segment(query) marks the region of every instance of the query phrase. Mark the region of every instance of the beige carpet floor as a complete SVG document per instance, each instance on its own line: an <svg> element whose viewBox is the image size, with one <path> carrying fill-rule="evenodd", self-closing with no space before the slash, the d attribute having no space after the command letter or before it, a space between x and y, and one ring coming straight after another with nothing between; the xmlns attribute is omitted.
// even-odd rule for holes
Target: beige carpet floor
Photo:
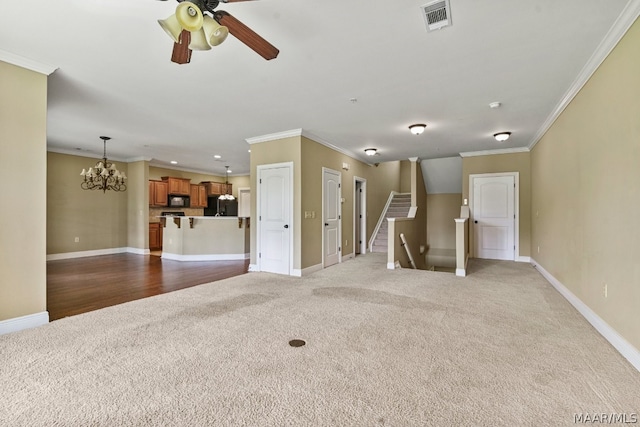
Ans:
<svg viewBox="0 0 640 427"><path fill-rule="evenodd" d="M573 426L576 414L624 414L629 421L640 409L640 375L529 264L473 260L468 278L459 278L447 273L410 270L385 270L386 254L368 254L300 279L265 273L253 273L55 321L40 328L0 336L0 426L526 426ZM304 347L292 348L287 342L297 338L307 341Z"/></svg>

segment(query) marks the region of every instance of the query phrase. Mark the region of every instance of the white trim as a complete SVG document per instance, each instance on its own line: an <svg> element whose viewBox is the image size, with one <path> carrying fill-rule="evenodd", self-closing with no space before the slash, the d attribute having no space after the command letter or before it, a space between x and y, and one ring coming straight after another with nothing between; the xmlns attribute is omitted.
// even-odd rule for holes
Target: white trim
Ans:
<svg viewBox="0 0 640 427"><path fill-rule="evenodd" d="M245 260L250 258L250 254L207 254L187 255L175 254L163 252L161 258L164 259L179 261L214 261L241 260Z"/></svg>
<svg viewBox="0 0 640 427"><path fill-rule="evenodd" d="M520 258L519 225L520 216L519 207L519 193L520 189L519 180L519 172L505 172L501 173L469 174L469 210L470 214L469 221L469 242L473 241L473 245L470 245L469 250L469 257L476 257L476 253L475 248L476 246L474 230L473 212L471 208L473 207L473 196L474 190L473 179L477 177L480 178L506 176L513 176L515 185L514 194L514 212L515 216L514 233L514 244L515 248L514 253L514 260L518 260Z"/></svg>
<svg viewBox="0 0 640 427"><path fill-rule="evenodd" d="M0 61L3 61L13 65L17 66L49 76L51 74L60 67L58 67L35 60L23 57L19 55L0 49Z"/></svg>
<svg viewBox="0 0 640 427"><path fill-rule="evenodd" d="M131 253L141 255L150 255L150 249L146 248L139 248L127 247L126 250L127 253Z"/></svg>
<svg viewBox="0 0 640 427"><path fill-rule="evenodd" d="M303 269L301 270L302 276L305 276L315 272L323 269L322 263L321 263Z"/></svg>
<svg viewBox="0 0 640 427"><path fill-rule="evenodd" d="M458 154L462 157L471 157L491 155L506 154L519 153L526 152L530 152L530 149L527 147L512 147L514 148L497 149L480 151L468 152L462 152Z"/></svg>
<svg viewBox="0 0 640 427"><path fill-rule="evenodd" d="M311 140L327 147L342 154L346 155L357 160L363 161L365 163L369 163L366 161L361 159L366 156L362 156L362 158L351 151L344 148L339 147L303 129L301 136L302 136Z"/></svg>
<svg viewBox="0 0 640 427"><path fill-rule="evenodd" d="M408 218L415 218L417 211L418 207L416 206L411 206L408 212L407 217Z"/></svg>
<svg viewBox="0 0 640 427"><path fill-rule="evenodd" d="M571 85L554 109L536 133L528 146L530 150L538 143L553 124L604 61L640 15L640 0L630 0L600 43Z"/></svg>
<svg viewBox="0 0 640 427"><path fill-rule="evenodd" d="M338 185L339 183L338 192L339 215L338 226L338 263L342 263L342 219L342 190L341 186L342 176L341 172L326 167L322 167L322 195L321 193L322 201L322 220L321 224L322 230L322 265L324 269L325 263L325 210L325 173L330 173L338 175Z"/></svg>
<svg viewBox="0 0 640 427"><path fill-rule="evenodd" d="M80 151L72 149L68 149L53 147L47 147L47 152L52 152L61 154L65 154L79 157L83 157L97 160L102 159L103 154L89 152L87 151ZM115 157L109 156L109 161L114 161L125 163L127 163L127 159L119 157Z"/></svg>
<svg viewBox="0 0 640 427"><path fill-rule="evenodd" d="M49 315L48 311L41 312L23 316L0 321L0 335L19 331L41 326L49 323Z"/></svg>
<svg viewBox="0 0 640 427"><path fill-rule="evenodd" d="M302 270L300 269L292 269L290 275L290 276L297 277L302 277Z"/></svg>
<svg viewBox="0 0 640 427"><path fill-rule="evenodd" d="M456 268L455 273L456 276L461 277L466 277L466 269L462 268Z"/></svg>
<svg viewBox="0 0 640 427"><path fill-rule="evenodd" d="M637 349L624 338L567 288L533 259L531 259L531 263L550 284L599 332L608 342L640 372L640 351Z"/></svg>
<svg viewBox="0 0 640 427"><path fill-rule="evenodd" d="M520 256L516 258L516 262L520 262L529 263L531 262L531 258L527 256Z"/></svg>
<svg viewBox="0 0 640 427"><path fill-rule="evenodd" d="M387 262L387 269L394 270L395 268L395 263L389 262Z"/></svg>
<svg viewBox="0 0 640 427"><path fill-rule="evenodd" d="M400 193L395 191L391 191L386 203L383 209L376 225L370 237L368 244L369 252L373 252L372 247L378 232L382 224L387 211L395 195L406 194L408 193Z"/></svg>
<svg viewBox="0 0 640 427"><path fill-rule="evenodd" d="M247 138L245 140L249 145L253 144L271 141L281 139L292 137L301 136L303 132L301 128L296 129L258 136Z"/></svg>
<svg viewBox="0 0 640 427"><path fill-rule="evenodd" d="M46 256L46 260L49 261L68 259L87 257L104 255L108 255L128 252L128 248L124 247L119 248L111 248L105 249L74 252L61 253L55 254L50 254Z"/></svg>
<svg viewBox="0 0 640 427"><path fill-rule="evenodd" d="M260 271L258 265L256 264L249 264L248 271L251 272L258 272Z"/></svg>
<svg viewBox="0 0 640 427"><path fill-rule="evenodd" d="M278 163L259 165L256 168L256 184L257 188L256 193L256 222L256 254L258 262L256 271L262 271L261 266L261 259L259 255L261 252L261 240L260 236L261 228L260 214L261 204L261 190L260 181L262 171L268 169L287 168L289 171L289 215L289 226L290 230L289 237L289 275L295 276L300 269L294 269L294 238L295 228L294 205L295 198L294 197L294 162L282 162Z"/></svg>
<svg viewBox="0 0 640 427"><path fill-rule="evenodd" d="M368 180L354 175L353 197L354 201L353 206L353 236L352 238L354 250L354 256L355 258L356 240L356 227L360 227L361 240L360 249L360 254L363 255L367 253L367 235L366 231L367 211L366 205L367 193L366 185ZM361 197L361 206L360 213L362 217L359 225L356 216L356 211L355 207L356 203L356 198L359 197L356 193L358 181L361 183L362 196Z"/></svg>

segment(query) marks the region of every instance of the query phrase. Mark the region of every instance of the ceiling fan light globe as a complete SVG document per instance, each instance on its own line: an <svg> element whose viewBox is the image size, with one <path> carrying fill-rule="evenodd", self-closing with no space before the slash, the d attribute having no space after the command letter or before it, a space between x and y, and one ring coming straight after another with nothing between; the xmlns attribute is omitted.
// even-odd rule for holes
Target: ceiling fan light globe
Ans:
<svg viewBox="0 0 640 427"><path fill-rule="evenodd" d="M203 24L203 28L206 35L206 39L211 46L216 46L222 43L227 38L229 31L226 26L222 26L216 21L212 18L205 14Z"/></svg>
<svg viewBox="0 0 640 427"><path fill-rule="evenodd" d="M201 29L204 21L202 12L194 3L188 2L184 1L186 2L182 2L177 6L175 15L178 21L182 28L188 31L193 32L197 31Z"/></svg>
<svg viewBox="0 0 640 427"><path fill-rule="evenodd" d="M506 140L510 138L511 132L502 132L494 134L494 138L499 142L507 141Z"/></svg>
<svg viewBox="0 0 640 427"><path fill-rule="evenodd" d="M212 48L207 41L207 38L205 32L202 28L197 31L193 31L189 34L191 35L189 49L194 50L209 50Z"/></svg>
<svg viewBox="0 0 640 427"><path fill-rule="evenodd" d="M180 35L182 31L182 28L177 19L175 15L171 15L171 16L164 20L158 20L159 25L163 28L166 33L172 38L174 42L178 43L179 41Z"/></svg>

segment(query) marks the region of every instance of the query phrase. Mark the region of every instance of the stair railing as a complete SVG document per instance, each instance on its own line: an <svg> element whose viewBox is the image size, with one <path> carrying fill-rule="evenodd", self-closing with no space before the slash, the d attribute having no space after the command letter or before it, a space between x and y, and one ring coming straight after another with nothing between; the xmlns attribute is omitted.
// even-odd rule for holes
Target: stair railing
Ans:
<svg viewBox="0 0 640 427"><path fill-rule="evenodd" d="M410 251L410 249L405 237L404 233L400 233L401 245L405 250L408 257L409 261L410 264L413 269L417 269L414 259Z"/></svg>
<svg viewBox="0 0 640 427"><path fill-rule="evenodd" d="M368 246L369 248L369 252L372 252L373 244L376 238L380 228L386 216L387 211L395 195L400 193L395 191L391 191L388 199L383 209L375 228L374 229L370 238Z"/></svg>

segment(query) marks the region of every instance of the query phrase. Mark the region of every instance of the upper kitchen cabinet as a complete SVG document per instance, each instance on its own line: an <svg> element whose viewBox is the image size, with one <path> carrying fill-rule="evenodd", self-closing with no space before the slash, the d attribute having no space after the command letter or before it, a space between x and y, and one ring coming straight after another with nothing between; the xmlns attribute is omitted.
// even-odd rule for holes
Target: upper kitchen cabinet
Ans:
<svg viewBox="0 0 640 427"><path fill-rule="evenodd" d="M208 200L207 193L205 185L199 184L201 185L194 184L190 184L190 207L195 208L206 208L208 205Z"/></svg>
<svg viewBox="0 0 640 427"><path fill-rule="evenodd" d="M232 184L221 183L215 182L204 182L200 184L206 185L206 192L208 196L217 196L225 194L232 194Z"/></svg>
<svg viewBox="0 0 640 427"><path fill-rule="evenodd" d="M179 178L169 177L162 177L162 180L168 183L168 194L173 195L182 195L189 196L191 188L190 187L190 179Z"/></svg>
<svg viewBox="0 0 640 427"><path fill-rule="evenodd" d="M149 180L149 206L168 206L168 183L163 181L157 181Z"/></svg>

